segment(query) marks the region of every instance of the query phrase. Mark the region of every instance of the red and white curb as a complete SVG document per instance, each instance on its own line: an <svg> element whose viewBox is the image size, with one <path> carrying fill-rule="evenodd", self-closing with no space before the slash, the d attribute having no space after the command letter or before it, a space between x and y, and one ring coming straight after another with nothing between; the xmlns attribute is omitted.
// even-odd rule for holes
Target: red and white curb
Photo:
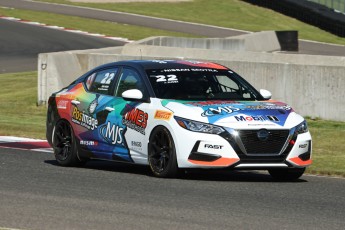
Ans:
<svg viewBox="0 0 345 230"><path fill-rule="evenodd" d="M42 140L36 139L17 137L9 136L0 136L0 148L7 148L16 149L29 150L43 152L49 152L49 153L53 152L53 150L46 140Z"/></svg>
<svg viewBox="0 0 345 230"><path fill-rule="evenodd" d="M94 33L90 33L85 31L68 28L58 26L50 25L38 22L28 21L30 20L25 20L13 17L1 16L0 14L0 19L8 20L10 21L14 21L27 24L44 27L47 28L65 31L68 32L76 33L90 36L99 37L113 40L120 41L127 43L133 42L133 41L126 38L118 37L114 37L101 34Z"/></svg>

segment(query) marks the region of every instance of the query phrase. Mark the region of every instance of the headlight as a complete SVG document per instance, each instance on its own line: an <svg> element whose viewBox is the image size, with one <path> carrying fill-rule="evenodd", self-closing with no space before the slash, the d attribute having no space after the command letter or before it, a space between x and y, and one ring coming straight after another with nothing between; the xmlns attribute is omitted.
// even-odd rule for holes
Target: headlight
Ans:
<svg viewBox="0 0 345 230"><path fill-rule="evenodd" d="M296 126L296 133L300 134L308 132L308 128L307 123L305 120L303 122Z"/></svg>
<svg viewBox="0 0 345 230"><path fill-rule="evenodd" d="M189 120L178 117L175 116L174 118L181 127L191 131L204 133L215 134L219 134L226 131L221 127L205 123Z"/></svg>

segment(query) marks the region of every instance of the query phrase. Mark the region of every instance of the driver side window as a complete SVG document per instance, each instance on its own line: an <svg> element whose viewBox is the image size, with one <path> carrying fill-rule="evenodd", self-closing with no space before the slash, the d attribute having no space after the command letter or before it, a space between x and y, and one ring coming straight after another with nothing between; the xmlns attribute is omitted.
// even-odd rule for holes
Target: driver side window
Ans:
<svg viewBox="0 0 345 230"><path fill-rule="evenodd" d="M87 88L90 92L102 94L107 95L111 95L111 87L113 84L116 78L115 78L118 68L113 68L115 69L108 69L97 72L94 73L87 78L85 83Z"/></svg>
<svg viewBox="0 0 345 230"><path fill-rule="evenodd" d="M137 89L141 91L145 98L146 93L146 89L143 81L138 73L134 70L127 68L123 68L119 78L118 84L116 87L115 92L115 96L118 97L122 97L122 93L127 90L132 89Z"/></svg>

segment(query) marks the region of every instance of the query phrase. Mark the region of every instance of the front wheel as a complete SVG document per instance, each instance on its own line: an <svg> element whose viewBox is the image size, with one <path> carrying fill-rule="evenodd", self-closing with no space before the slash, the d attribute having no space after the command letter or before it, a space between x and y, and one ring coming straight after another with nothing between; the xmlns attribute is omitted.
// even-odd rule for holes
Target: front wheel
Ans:
<svg viewBox="0 0 345 230"><path fill-rule="evenodd" d="M80 166L85 161L80 161L77 155L77 150L78 152L76 140L72 128L68 122L64 120L61 120L56 123L53 135L53 148L55 157L58 163L63 166Z"/></svg>
<svg viewBox="0 0 345 230"><path fill-rule="evenodd" d="M269 169L268 171L269 173L274 179L282 181L291 181L296 180L302 176L305 171L305 168L277 168L275 169Z"/></svg>
<svg viewBox="0 0 345 230"><path fill-rule="evenodd" d="M168 129L162 126L157 126L152 132L150 136L148 150L148 159L149 165L153 174L158 177L174 177L177 175L178 169L176 155L175 145L172 137Z"/></svg>

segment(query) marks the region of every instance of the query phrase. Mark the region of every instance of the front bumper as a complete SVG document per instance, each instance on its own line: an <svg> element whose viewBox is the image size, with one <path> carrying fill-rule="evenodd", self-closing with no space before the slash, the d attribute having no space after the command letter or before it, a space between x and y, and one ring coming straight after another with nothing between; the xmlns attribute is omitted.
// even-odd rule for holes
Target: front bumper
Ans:
<svg viewBox="0 0 345 230"><path fill-rule="evenodd" d="M230 135L222 136L211 134L207 134L192 132L183 129L184 134L177 137L176 143L179 143L177 147L177 158L179 167L184 168L218 168L227 167L249 169L262 169L292 167L308 167L312 162L311 158L312 152L312 142L310 132L296 135L293 130L288 130L287 136L278 151L276 145L274 150L270 151L270 140L267 140L266 147L255 153L255 149L260 149L260 145L256 148L251 142L249 147L244 144L239 137L234 137Z"/></svg>

